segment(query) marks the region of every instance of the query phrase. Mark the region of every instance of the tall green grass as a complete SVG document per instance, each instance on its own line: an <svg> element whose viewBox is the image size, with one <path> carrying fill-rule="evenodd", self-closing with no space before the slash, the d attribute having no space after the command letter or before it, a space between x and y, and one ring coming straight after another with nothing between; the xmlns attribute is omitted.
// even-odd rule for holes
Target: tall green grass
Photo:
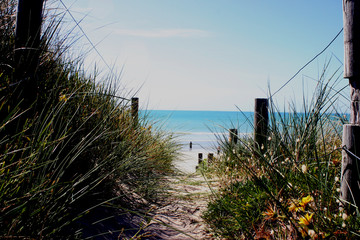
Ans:
<svg viewBox="0 0 360 240"><path fill-rule="evenodd" d="M177 146L171 134L158 129L152 128L152 124L144 117L135 122L130 112L130 103L124 98L115 97L118 93L111 83L99 85L94 77L85 75L81 63L72 61L66 57L69 47L61 44L66 42L58 38L58 25L61 16L48 23L49 27L44 30L41 48L42 52L39 67L36 73L37 90L34 103L24 108L22 95L18 93L27 89L22 89L21 79L16 79L13 74L14 26L16 1L8 0L0 2L0 55L5 56L0 59L0 198L0 237L18 237L42 239L59 238L64 239L90 237L92 233L101 236L111 232L110 236L117 237L122 233L125 238L128 225L106 226L105 222L109 219L119 216L128 210L145 211L144 201L155 201L164 187L163 177L173 172L172 161L177 153ZM135 229L129 234L136 234L139 229Z"/></svg>
<svg viewBox="0 0 360 240"><path fill-rule="evenodd" d="M271 98L269 106L270 128L266 143L262 146L257 146L250 137L241 139L241 143L235 146L224 138L221 139L223 156L214 163L212 170L218 173L223 180L222 187L219 193L209 205L204 217L218 235L230 239L356 239L360 237L359 227L360 219L358 213L351 215L347 213L345 209L340 208L339 201L341 161L341 136L342 126L346 121L346 116L339 114L334 107L341 93L333 89L339 89L340 73L336 72L326 79L326 67L320 78L312 98L308 99L304 97L303 104L300 110L296 109L296 104L290 103L288 109L279 109Z"/></svg>

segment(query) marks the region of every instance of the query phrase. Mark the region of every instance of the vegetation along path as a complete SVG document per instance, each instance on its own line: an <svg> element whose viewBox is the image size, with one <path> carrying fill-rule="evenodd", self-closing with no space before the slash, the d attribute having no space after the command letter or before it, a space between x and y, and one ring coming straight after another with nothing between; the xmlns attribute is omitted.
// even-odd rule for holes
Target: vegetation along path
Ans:
<svg viewBox="0 0 360 240"><path fill-rule="evenodd" d="M213 191L218 188L218 181L205 179L199 172L186 175L180 175L172 177L169 180L171 184L168 197L164 199L164 202L151 213L153 219L148 226L146 230L151 233L151 237L148 239L167 239L171 240L180 239L184 240L191 239L215 239L211 233L207 229L206 224L201 217L202 212L206 209L208 201L211 196Z"/></svg>

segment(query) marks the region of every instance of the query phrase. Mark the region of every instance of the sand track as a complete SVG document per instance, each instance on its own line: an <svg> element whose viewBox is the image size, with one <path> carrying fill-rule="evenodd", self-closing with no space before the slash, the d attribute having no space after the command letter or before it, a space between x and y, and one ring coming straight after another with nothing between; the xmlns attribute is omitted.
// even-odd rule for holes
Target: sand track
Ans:
<svg viewBox="0 0 360 240"><path fill-rule="evenodd" d="M199 174L191 174L189 175L185 175L172 177L169 179L170 183L169 197L165 198L163 203L156 207L155 209L150 215L153 219L145 229L150 235L147 239L153 240L157 239L176 240L201 239L217 239L208 231L205 223L201 217L202 212L206 209L209 200L211 196L211 191L217 188L218 182L213 180L206 180Z"/></svg>

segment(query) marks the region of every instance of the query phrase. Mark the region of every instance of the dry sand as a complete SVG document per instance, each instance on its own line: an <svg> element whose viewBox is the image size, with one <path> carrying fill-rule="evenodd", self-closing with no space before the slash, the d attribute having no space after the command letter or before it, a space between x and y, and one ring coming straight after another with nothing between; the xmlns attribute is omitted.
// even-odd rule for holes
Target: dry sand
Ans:
<svg viewBox="0 0 360 240"><path fill-rule="evenodd" d="M211 180L206 180L199 174L191 174L170 178L171 186L170 195L161 206L155 209L151 216L153 219L145 230L149 232L151 236L146 239L182 240L199 239L217 239L207 230L207 226L201 217L202 213L206 208L213 191L217 188L217 181Z"/></svg>
<svg viewBox="0 0 360 240"><path fill-rule="evenodd" d="M188 151L183 153L175 163L176 167L184 173L169 178L170 184L169 197L165 198L163 203L154 210L150 215L153 219L145 230L151 234L147 239L181 240L196 239L217 239L208 231L208 227L201 217L202 213L206 210L209 201L213 193L218 187L218 181L213 179L206 179L199 173L195 171L198 164L198 151Z"/></svg>
<svg viewBox="0 0 360 240"><path fill-rule="evenodd" d="M181 152L179 157L174 163L176 168L186 174L195 173L196 171L196 167L198 164L198 152L196 151L185 151Z"/></svg>
<svg viewBox="0 0 360 240"><path fill-rule="evenodd" d="M207 149L194 149L192 150L182 151L180 154L179 158L173 163L175 163L175 167L179 169L181 171L186 174L195 173L196 171L196 167L198 164L198 154L202 152L203 158L203 159L207 158L208 153L214 153L216 156L215 151L217 150Z"/></svg>

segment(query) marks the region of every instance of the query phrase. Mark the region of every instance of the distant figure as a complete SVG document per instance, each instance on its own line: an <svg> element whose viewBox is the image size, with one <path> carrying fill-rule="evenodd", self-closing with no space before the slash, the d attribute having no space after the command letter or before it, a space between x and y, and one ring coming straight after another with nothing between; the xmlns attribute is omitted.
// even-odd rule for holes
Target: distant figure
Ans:
<svg viewBox="0 0 360 240"><path fill-rule="evenodd" d="M220 153L220 146L218 146L217 151L218 156Z"/></svg>
<svg viewBox="0 0 360 240"><path fill-rule="evenodd" d="M189 144L191 150L192 148L192 142L190 140L190 146Z"/></svg>

